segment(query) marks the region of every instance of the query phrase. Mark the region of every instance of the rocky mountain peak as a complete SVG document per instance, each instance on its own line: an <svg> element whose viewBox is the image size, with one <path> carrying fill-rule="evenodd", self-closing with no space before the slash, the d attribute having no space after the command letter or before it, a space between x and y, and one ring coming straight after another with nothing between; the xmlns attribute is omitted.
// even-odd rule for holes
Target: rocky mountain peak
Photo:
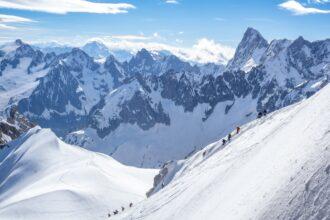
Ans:
<svg viewBox="0 0 330 220"><path fill-rule="evenodd" d="M16 53L19 57L32 57L37 51L34 50L30 45L26 44L23 44L21 45L17 48ZM38 51L39 53L41 52L39 51Z"/></svg>
<svg viewBox="0 0 330 220"><path fill-rule="evenodd" d="M73 48L71 52L66 54L65 58L66 62L73 65L74 66L78 66L76 65L83 66L88 66L92 64L94 64L94 60L86 53L82 50L78 48Z"/></svg>
<svg viewBox="0 0 330 220"><path fill-rule="evenodd" d="M301 35L300 37L299 37L295 40L294 40L290 46L291 49L294 50L299 50L303 47L305 46L310 47L311 43L303 38Z"/></svg>
<svg viewBox="0 0 330 220"><path fill-rule="evenodd" d="M241 41L236 50L234 57L228 64L227 69L230 70L242 70L246 72L247 72L252 69L252 67L258 66L261 58L263 54L266 50L269 45L268 43L258 31L252 28L248 28L245 33Z"/></svg>
<svg viewBox="0 0 330 220"><path fill-rule="evenodd" d="M267 40L265 40L261 34L260 33L260 32L255 29L254 29L250 27L245 31L242 41L243 42L247 42L256 41L260 42L260 45L267 46L268 44Z"/></svg>
<svg viewBox="0 0 330 220"><path fill-rule="evenodd" d="M150 72L155 61L152 56L150 52L145 49L141 49L141 50L137 52L137 53L129 62L129 68L131 72Z"/></svg>
<svg viewBox="0 0 330 220"><path fill-rule="evenodd" d="M144 49L142 49L139 51L137 53L135 57L135 59L141 60L152 61L153 61L153 58L150 52L147 50L143 48Z"/></svg>
<svg viewBox="0 0 330 220"><path fill-rule="evenodd" d="M15 42L16 45L19 46L23 45L23 41L20 39L16 39Z"/></svg>
<svg viewBox="0 0 330 220"><path fill-rule="evenodd" d="M112 55L109 55L106 59L105 65L108 65L106 64L117 62L116 58Z"/></svg>

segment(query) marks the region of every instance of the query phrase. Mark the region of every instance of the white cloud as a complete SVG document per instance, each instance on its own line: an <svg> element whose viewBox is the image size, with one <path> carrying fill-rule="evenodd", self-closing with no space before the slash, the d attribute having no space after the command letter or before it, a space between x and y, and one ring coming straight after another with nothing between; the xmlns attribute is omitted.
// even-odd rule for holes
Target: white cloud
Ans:
<svg viewBox="0 0 330 220"><path fill-rule="evenodd" d="M170 4L179 4L178 0L165 0L165 3Z"/></svg>
<svg viewBox="0 0 330 220"><path fill-rule="evenodd" d="M18 23L31 22L35 22L32 20L27 18L16 16L10 15L0 14L0 22L7 23Z"/></svg>
<svg viewBox="0 0 330 220"><path fill-rule="evenodd" d="M8 25L5 23L21 23L32 22L36 22L32 20L27 18L16 16L10 15L0 14L0 29L5 30L16 30L17 28L13 26Z"/></svg>
<svg viewBox="0 0 330 220"><path fill-rule="evenodd" d="M93 38L88 41L98 41L102 42L106 45L113 50L127 50L134 53L143 48L152 51L168 51L182 59L192 62L203 63L209 63L209 62L226 64L233 56L235 51L233 48L217 43L213 40L203 38L197 41L196 44L191 47L177 47L172 45L161 43L149 41L135 41L124 39L116 40L111 36L107 36L109 37Z"/></svg>
<svg viewBox="0 0 330 220"><path fill-rule="evenodd" d="M103 39L107 39L109 42L109 40L114 41L147 41L159 39L163 39L163 37L157 32L155 32L151 35L147 36L142 33L141 33L137 35L115 35L107 36L103 37ZM92 38L93 41L94 38ZM96 38L95 39L99 39L97 38ZM90 38L89 41L91 40Z"/></svg>
<svg viewBox="0 0 330 220"><path fill-rule="evenodd" d="M308 0L309 3L319 3L317 4L329 3L330 1L330 0Z"/></svg>
<svg viewBox="0 0 330 220"><path fill-rule="evenodd" d="M290 11L295 15L300 15L317 14L329 14L330 12L330 10L325 10L311 7L307 7L298 2L294 0L290 0L280 4L279 7L286 10ZM327 2L329 1L319 0L315 0L318 2Z"/></svg>
<svg viewBox="0 0 330 220"><path fill-rule="evenodd" d="M17 28L13 26L9 26L5 24L0 23L0 30L16 30Z"/></svg>
<svg viewBox="0 0 330 220"><path fill-rule="evenodd" d="M195 57L195 59L199 59L203 61L204 63L207 62L219 62L219 60L227 60L227 61L233 57L235 51L233 48L217 43L213 40L210 40L206 38L201 38L203 39L198 40L197 44L193 45L192 51L196 51L197 53L192 55L196 56Z"/></svg>
<svg viewBox="0 0 330 220"><path fill-rule="evenodd" d="M132 4L124 3L100 3L92 2L85 0L23 0L0 0L0 8L8 8L24 10L37 11L52 13L64 14L72 12L93 13L113 14L124 13L128 12L129 9L133 9L135 8Z"/></svg>

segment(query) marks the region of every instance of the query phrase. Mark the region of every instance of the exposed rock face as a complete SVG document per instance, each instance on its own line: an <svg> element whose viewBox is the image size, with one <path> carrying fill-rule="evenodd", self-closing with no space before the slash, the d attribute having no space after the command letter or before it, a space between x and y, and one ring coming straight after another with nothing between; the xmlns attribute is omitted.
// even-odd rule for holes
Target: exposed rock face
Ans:
<svg viewBox="0 0 330 220"><path fill-rule="evenodd" d="M93 124L98 133L100 137L104 137L109 134L117 128L120 124L125 123L134 124L138 125L141 129L146 130L150 129L157 124L161 124L170 125L170 120L169 115L165 113L161 103L157 103L153 104L152 103L149 97L145 95L138 91L137 91L130 100L127 100L119 106L121 110L117 116L109 119L109 126L99 129L98 126L97 117Z"/></svg>
<svg viewBox="0 0 330 220"><path fill-rule="evenodd" d="M174 162L168 162L164 164L164 165L157 175L154 178L153 186L146 194L148 198L158 191L164 187L165 185L166 178L169 173L169 171L173 171L172 168L173 168L172 163Z"/></svg>
<svg viewBox="0 0 330 220"><path fill-rule="evenodd" d="M1 148L5 147L8 142L17 138L23 133L35 126L34 124L28 121L28 119L18 113L16 105L9 110L9 115L7 119L5 120L0 120L0 148Z"/></svg>

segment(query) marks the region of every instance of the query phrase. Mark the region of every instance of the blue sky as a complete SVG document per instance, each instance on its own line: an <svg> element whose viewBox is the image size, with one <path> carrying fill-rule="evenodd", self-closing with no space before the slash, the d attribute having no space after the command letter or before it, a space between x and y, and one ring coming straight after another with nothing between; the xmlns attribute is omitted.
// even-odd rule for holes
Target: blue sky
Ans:
<svg viewBox="0 0 330 220"><path fill-rule="evenodd" d="M67 1L61 0L0 0L0 41L6 41L18 38L32 42L54 41L72 44L82 44L89 39L99 38L107 41L137 43L142 46L144 42L171 45L177 47L192 47L197 44L199 40L206 39L215 44L226 45L233 48L237 46L246 28L253 27L260 31L266 39L283 38L294 39L301 35L310 40L330 38L330 0L324 0L244 0L103 0L71 0ZM8 15L15 16L8 20Z"/></svg>

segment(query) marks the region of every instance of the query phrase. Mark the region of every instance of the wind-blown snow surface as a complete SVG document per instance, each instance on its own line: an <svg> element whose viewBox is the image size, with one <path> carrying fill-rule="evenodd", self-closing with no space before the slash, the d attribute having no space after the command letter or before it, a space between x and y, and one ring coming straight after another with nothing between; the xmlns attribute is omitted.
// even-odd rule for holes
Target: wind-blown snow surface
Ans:
<svg viewBox="0 0 330 220"><path fill-rule="evenodd" d="M130 202L135 203L145 198L145 194L152 186L153 178L157 171L152 170L127 167L117 162L108 156L88 151L81 148L66 144L60 140L48 129L41 129L37 127L32 129L27 133L12 143L10 148L0 152L0 219L76 219L105 219L110 211L121 208L121 206L127 207Z"/></svg>
<svg viewBox="0 0 330 220"><path fill-rule="evenodd" d="M232 142L223 147L220 141L212 144L186 160L177 162L173 179L166 187L137 206L130 213L122 214L116 218L121 219L190 219L282 219L329 219L330 213L330 86L326 86L322 91L309 99L290 107L285 108L262 119L257 120L244 126L241 133L234 136ZM173 172L167 175L172 176Z"/></svg>

